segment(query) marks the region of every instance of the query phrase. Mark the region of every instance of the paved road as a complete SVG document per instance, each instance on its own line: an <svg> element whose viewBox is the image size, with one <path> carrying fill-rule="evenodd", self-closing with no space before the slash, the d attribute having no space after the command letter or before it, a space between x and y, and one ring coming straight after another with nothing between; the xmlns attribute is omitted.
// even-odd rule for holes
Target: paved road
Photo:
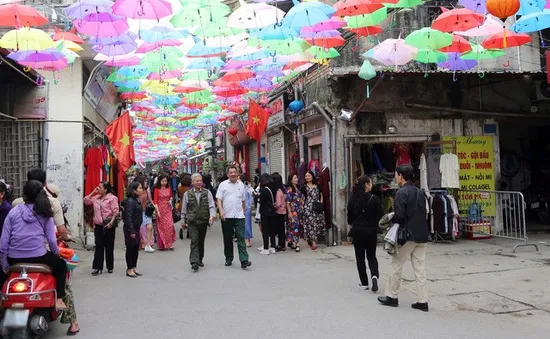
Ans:
<svg viewBox="0 0 550 339"><path fill-rule="evenodd" d="M90 253L81 255L85 261L75 274L73 281L79 318L82 330L78 337L82 339L191 338L331 338L352 338L375 335L379 339L405 337L409 339L437 337L449 339L453 338L484 339L493 337L501 339L525 337L532 339L549 337L547 330L520 323L513 323L489 314L465 312L446 312L433 309L429 314L410 309L413 297L405 292L401 297L401 306L396 309L379 306L372 291L362 291L356 288L357 279L354 263L320 251L313 253L307 248L298 254L293 252L261 257L253 247L250 252L253 266L245 272L237 264L227 269L224 265L220 226L218 222L210 230L207 237L206 266L197 273L192 272L188 263L189 240L178 240L175 252L140 253L139 267L145 276L135 280L125 277L123 247L121 242L116 251L115 274L104 274L98 277L90 276ZM67 327L54 324L47 338L62 338ZM255 247L260 245L259 232L256 232Z"/></svg>

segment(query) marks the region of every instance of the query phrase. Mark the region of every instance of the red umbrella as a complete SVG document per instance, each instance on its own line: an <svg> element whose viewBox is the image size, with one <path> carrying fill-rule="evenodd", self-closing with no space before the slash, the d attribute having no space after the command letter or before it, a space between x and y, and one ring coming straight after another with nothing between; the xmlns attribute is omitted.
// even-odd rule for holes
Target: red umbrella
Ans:
<svg viewBox="0 0 550 339"><path fill-rule="evenodd" d="M240 95L248 93L248 91L246 88L238 87L217 87L219 88L214 88L213 93L219 96L224 97L231 97Z"/></svg>
<svg viewBox="0 0 550 339"><path fill-rule="evenodd" d="M486 49L502 49L506 48L517 47L528 43L532 41L531 37L527 34L523 33L517 33L507 30L504 32L500 33L490 36L480 44Z"/></svg>
<svg viewBox="0 0 550 339"><path fill-rule="evenodd" d="M432 24L432 28L445 32L466 31L475 27L482 25L484 21L484 15L475 12L469 9L465 8L456 8L452 10L447 9L442 7L443 13L436 18Z"/></svg>
<svg viewBox="0 0 550 339"><path fill-rule="evenodd" d="M283 71L288 70L292 70L302 66L309 63L308 61L298 61L294 62L291 62L287 64L283 67Z"/></svg>
<svg viewBox="0 0 550 339"><path fill-rule="evenodd" d="M84 44L84 40L77 35L76 32L76 28L73 27L70 31L66 32L56 27L55 28L55 33L52 39L56 41L62 40L71 41L78 44Z"/></svg>
<svg viewBox="0 0 550 339"><path fill-rule="evenodd" d="M191 93L200 91L204 90L203 88L193 87L179 85L172 90L172 91L176 93Z"/></svg>
<svg viewBox="0 0 550 339"><path fill-rule="evenodd" d="M458 35L453 35L453 43L449 46L443 48L438 51L444 52L448 52L463 53L468 52L472 50L471 44L464 38Z"/></svg>
<svg viewBox="0 0 550 339"><path fill-rule="evenodd" d="M247 69L243 69L241 70L229 71L221 78L220 79L227 82L239 82L247 80L251 78L255 77L255 73Z"/></svg>
<svg viewBox="0 0 550 339"><path fill-rule="evenodd" d="M353 16L363 14L369 14L383 7L382 3L376 3L371 0L340 0L332 7L337 10L335 15L343 17L346 16Z"/></svg>
<svg viewBox="0 0 550 339"><path fill-rule="evenodd" d="M124 100L137 101L142 100L148 97L146 93L147 92L128 92L120 95L120 98Z"/></svg>
<svg viewBox="0 0 550 339"><path fill-rule="evenodd" d="M368 36L378 34L382 32L383 31L381 27L379 26L365 26L367 27L353 28L348 28L346 29L354 33L359 36Z"/></svg>
<svg viewBox="0 0 550 339"><path fill-rule="evenodd" d="M311 38L305 39L310 45L317 46L325 48L333 48L341 46L345 44L346 40L340 36L335 36L333 37Z"/></svg>
<svg viewBox="0 0 550 339"><path fill-rule="evenodd" d="M14 4L0 6L0 26L5 27L17 27L15 28L30 26L41 26L47 23L48 21L42 14L32 7L24 5Z"/></svg>

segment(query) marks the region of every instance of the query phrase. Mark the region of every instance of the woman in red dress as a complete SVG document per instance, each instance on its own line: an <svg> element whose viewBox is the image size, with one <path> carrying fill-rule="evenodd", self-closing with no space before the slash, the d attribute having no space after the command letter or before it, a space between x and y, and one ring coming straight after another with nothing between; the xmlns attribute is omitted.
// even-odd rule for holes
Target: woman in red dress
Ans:
<svg viewBox="0 0 550 339"><path fill-rule="evenodd" d="M156 210L156 214L158 239L158 249L162 251L168 249L173 251L173 245L176 240L176 234L173 221L171 199L172 201L172 191L168 183L168 178L164 175L160 175L158 178L154 194L154 203Z"/></svg>

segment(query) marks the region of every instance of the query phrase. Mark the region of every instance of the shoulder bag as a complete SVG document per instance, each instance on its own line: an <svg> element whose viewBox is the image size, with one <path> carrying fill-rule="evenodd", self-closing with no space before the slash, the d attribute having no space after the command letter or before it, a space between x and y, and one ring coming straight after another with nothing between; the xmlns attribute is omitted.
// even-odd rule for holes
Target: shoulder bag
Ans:
<svg viewBox="0 0 550 339"><path fill-rule="evenodd" d="M312 207L313 211L317 212L319 213L324 211L324 203L321 202L321 191L319 188L319 201L315 201L313 202ZM307 193L307 189L306 187L306 191ZM318 186L317 187L318 189Z"/></svg>

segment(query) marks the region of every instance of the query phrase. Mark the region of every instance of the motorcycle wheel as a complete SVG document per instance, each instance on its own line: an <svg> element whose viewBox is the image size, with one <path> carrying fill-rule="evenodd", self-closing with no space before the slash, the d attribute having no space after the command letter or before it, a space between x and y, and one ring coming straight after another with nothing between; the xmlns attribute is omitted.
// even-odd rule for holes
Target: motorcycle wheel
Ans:
<svg viewBox="0 0 550 339"><path fill-rule="evenodd" d="M550 221L550 215L549 211L545 208L540 208L537 212L537 217L540 224L548 224Z"/></svg>
<svg viewBox="0 0 550 339"><path fill-rule="evenodd" d="M25 329L10 329L7 334L6 339L29 339L29 333L27 328L23 328Z"/></svg>

